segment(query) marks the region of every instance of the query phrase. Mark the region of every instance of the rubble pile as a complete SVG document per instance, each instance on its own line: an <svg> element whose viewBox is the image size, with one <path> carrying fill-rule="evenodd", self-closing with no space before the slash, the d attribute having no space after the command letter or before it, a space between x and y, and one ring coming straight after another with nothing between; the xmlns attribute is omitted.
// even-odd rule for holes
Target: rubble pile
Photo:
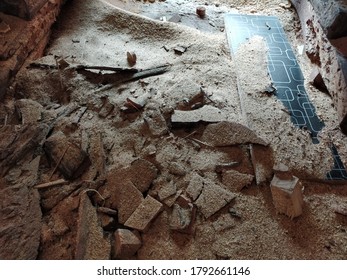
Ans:
<svg viewBox="0 0 347 280"><path fill-rule="evenodd" d="M180 27L173 22L159 22L123 11L99 1L87 0L75 0L72 6L66 10L58 29L44 57L30 61L19 72L0 105L0 119L4 123L0 128L0 193L2 197L0 211L0 259L120 259L177 258L238 258L252 246L263 252L261 239L271 237L271 243L291 243L291 237L287 235L273 216L274 209L293 218L301 215L303 202L301 184L295 177L283 178L277 169L270 191L270 181L273 176L273 166L288 150L283 151L276 146L279 138L289 134L300 141L307 136L292 129L290 122L285 120L280 134L262 131L255 119L246 119L240 107L235 65L226 49L224 37L201 33L193 29ZM249 105L269 103L277 108L258 88L244 98ZM294 174L303 174L302 164L296 168L289 155L285 160ZM274 195L274 204L267 204L254 190ZM323 161L320 166L309 165L307 173L314 176L317 169L323 171L327 164ZM273 121L287 116L282 112L267 120L267 130ZM276 194L283 185L284 180L289 186L289 192ZM293 257L289 249L275 252L277 257L285 253ZM272 228L282 232L276 236L265 231ZM245 241L244 229L251 233L251 239ZM259 221L259 228L254 228L254 219ZM321 155L311 155L311 159L316 160ZM265 120L268 116L260 114L259 119Z"/></svg>

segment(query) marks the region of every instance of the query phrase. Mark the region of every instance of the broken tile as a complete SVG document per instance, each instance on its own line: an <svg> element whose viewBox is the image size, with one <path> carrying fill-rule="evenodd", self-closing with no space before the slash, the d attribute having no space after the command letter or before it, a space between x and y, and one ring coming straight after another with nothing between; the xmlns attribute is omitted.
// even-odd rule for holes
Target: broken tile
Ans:
<svg viewBox="0 0 347 280"><path fill-rule="evenodd" d="M206 105L201 108L195 110L189 111L175 110L174 113L171 118L172 123L195 123L200 121L209 122L219 122L224 121L228 119L228 116L224 112L217 108L209 105Z"/></svg>
<svg viewBox="0 0 347 280"><path fill-rule="evenodd" d="M210 217L221 209L234 199L237 196L231 192L224 189L212 181L208 179L204 179L204 181L201 193L197 200L195 202L199 210L206 219Z"/></svg>
<svg viewBox="0 0 347 280"><path fill-rule="evenodd" d="M49 137L44 144L44 148L49 157L52 161L54 166L58 164L59 171L63 174L65 178L69 179L78 177L89 167L91 163L89 158L85 151L81 149L75 144L68 141L67 137L62 132L58 131L58 132Z"/></svg>
<svg viewBox="0 0 347 280"><path fill-rule="evenodd" d="M142 245L142 243L139 237L139 235L127 229L117 229L114 234L115 244L115 248L114 252L113 259L125 259L130 257L136 254L136 253Z"/></svg>
<svg viewBox="0 0 347 280"><path fill-rule="evenodd" d="M145 199L138 207L135 211L126 222L124 225L131 228L139 230L139 231L143 232L147 231L150 224L153 219L161 212L163 205L158 201L149 195L145 198Z"/></svg>
<svg viewBox="0 0 347 280"><path fill-rule="evenodd" d="M254 176L249 174L244 174L234 170L227 170L222 173L222 182L230 191L237 192L241 191L246 186L251 184L254 179Z"/></svg>
<svg viewBox="0 0 347 280"><path fill-rule="evenodd" d="M195 173L194 173L189 182L189 184L186 190L186 192L190 198L192 198L193 201L195 201L201 193L203 186L204 179L199 175Z"/></svg>
<svg viewBox="0 0 347 280"><path fill-rule="evenodd" d="M116 207L118 210L118 219L119 223L124 224L128 219L144 200L142 193L138 190L130 180L125 180L125 181L117 183L116 189L114 194L116 201Z"/></svg>
<svg viewBox="0 0 347 280"><path fill-rule="evenodd" d="M262 145L267 147L267 143L264 140L257 136L255 132L243 125L238 123L232 122L228 122L224 121L216 124L209 124L206 128L202 136L201 140L206 143L215 147L219 147L235 145L244 144L249 143Z"/></svg>
<svg viewBox="0 0 347 280"><path fill-rule="evenodd" d="M78 223L77 238L76 253L75 258L81 260L103 260L110 259L111 250L111 246L110 239L104 236L102 228L99 226L96 209L93 206L88 196L84 192L80 198L79 215L77 225Z"/></svg>
<svg viewBox="0 0 347 280"><path fill-rule="evenodd" d="M134 185L139 191L143 193L144 192L148 190L153 181L157 176L158 171L156 167L150 162L146 160L142 159L138 159L133 162L132 162L128 172L127 177Z"/></svg>
<svg viewBox="0 0 347 280"><path fill-rule="evenodd" d="M302 185L298 178L294 176L289 180L282 180L275 175L274 176L271 182L271 191L274 205L278 213L284 214L288 216L292 219L301 215L302 213L303 200L302 189Z"/></svg>
<svg viewBox="0 0 347 280"><path fill-rule="evenodd" d="M218 218L217 220L212 223L213 228L217 231L223 231L227 229L233 228L235 225L235 221L231 216L230 214L224 214L219 217Z"/></svg>
<svg viewBox="0 0 347 280"><path fill-rule="evenodd" d="M177 193L165 199L163 202L166 206L171 207L172 207L174 203L175 203L177 199L183 192L182 190L178 190Z"/></svg>
<svg viewBox="0 0 347 280"><path fill-rule="evenodd" d="M170 197L176 194L177 190L176 186L172 180L171 180L168 182L165 180L162 184L158 192L158 196L160 201L163 201L169 197Z"/></svg>

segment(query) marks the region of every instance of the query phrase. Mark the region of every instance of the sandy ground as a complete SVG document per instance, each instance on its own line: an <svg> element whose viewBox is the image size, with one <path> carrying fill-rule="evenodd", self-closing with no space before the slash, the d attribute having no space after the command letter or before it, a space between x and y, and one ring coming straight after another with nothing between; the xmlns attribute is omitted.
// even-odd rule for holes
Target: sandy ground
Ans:
<svg viewBox="0 0 347 280"><path fill-rule="evenodd" d="M148 232L141 234L143 245L134 258L141 259L347 259L347 217L333 212L336 205L346 205L347 188L342 185L315 183L306 179L322 179L332 164L326 142L316 145L311 144L308 135L292 126L281 105L272 97L260 95L268 83L267 74L259 84L259 73L266 73L266 49L260 41L255 40L244 46L235 59L231 58L223 24L223 14L227 12L254 13L279 16L293 48L301 44L298 21L294 11L286 1L237 1L217 0L206 6L208 18L200 19L195 15L196 5L205 5L204 1L169 0L152 4L147 2L118 0L92 1L75 0L68 4L55 28L47 54L39 63L55 64L53 56L64 58L70 65L77 64L128 67L126 52L135 52L137 57L136 68L143 69L164 65L171 65L167 73L133 82L117 84L110 88L95 80L87 81L86 77L73 71L60 71L48 69L33 69L22 71L17 81L24 98L35 100L45 108L47 118L54 117L56 111L73 105L87 108L75 125L69 117L55 124L54 131L61 130L72 140L87 148L97 135L101 136L105 159L104 173L128 166L137 158L144 158L154 163L159 171L157 181L169 178L184 194L193 174L199 174L208 180L222 186L220 175L215 171L218 164L234 161L242 162L235 168L238 172L254 176L247 143L223 148L217 148L192 140L192 134L198 141L205 130L206 123L188 127L176 127L170 119L175 110L203 89L207 96L204 103L221 112L222 120L248 126L273 149L275 163L284 162L304 181L304 210L301 216L292 220L283 215L277 214L272 201L269 182L259 185L254 182L236 193L236 198L210 217L197 214L193 234L181 233L171 230L169 224L172 208L168 207L155 219ZM39 259L74 258L74 226L69 219L76 219L76 212L66 213L73 197L63 195L57 204L44 210L42 237ZM336 131L337 119L329 97L309 86L308 90L320 116L324 119L328 131ZM144 109L133 113L124 113L122 109L128 98L137 101L147 95ZM238 78L244 93L249 95L247 111L257 117L250 123L241 112ZM81 177L85 180L95 180L102 177L95 163L92 168ZM310 66L306 57L296 52L305 76L309 75ZM175 14L181 15L181 24L162 21L163 17L168 19ZM42 192L43 206L55 191ZM46 180L51 171L48 166L46 170L41 170L41 182ZM158 193L158 184L153 183L149 191L155 198ZM108 114L100 113L107 102L114 107ZM177 163L185 172L170 171L172 162ZM255 68L247 62L258 59L264 63ZM334 136L344 149L343 137L336 132ZM227 226L223 228L215 226L227 218ZM59 232L62 223L70 229ZM91 159L94 163L98 161L97 152ZM45 238L47 231L54 232L50 238ZM269 115L267 110L270 106L275 113ZM175 52L174 48L185 49L182 53ZM251 83L241 84L245 79L250 79ZM52 179L59 178L58 171Z"/></svg>

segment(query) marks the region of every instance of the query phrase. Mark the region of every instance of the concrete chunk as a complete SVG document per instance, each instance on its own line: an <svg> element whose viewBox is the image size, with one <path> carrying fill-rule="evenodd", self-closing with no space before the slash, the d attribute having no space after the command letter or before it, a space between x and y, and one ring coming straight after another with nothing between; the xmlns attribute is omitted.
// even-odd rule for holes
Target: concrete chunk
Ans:
<svg viewBox="0 0 347 280"><path fill-rule="evenodd" d="M136 229L142 232L143 232L147 231L152 220L161 212L163 205L158 201L152 197L148 195L145 199L138 207L135 211L126 222L124 225L131 228Z"/></svg>
<svg viewBox="0 0 347 280"><path fill-rule="evenodd" d="M301 215L302 214L303 198L302 191L302 187L301 183L297 177L293 176L291 180L283 180L279 178L275 175L271 183L271 191L273 199L273 202L278 213L284 214L288 216L292 219Z"/></svg>
<svg viewBox="0 0 347 280"><path fill-rule="evenodd" d="M142 245L142 243L138 235L137 235L133 232L127 229L117 229L114 234L115 242L114 259L125 259L135 255L138 250Z"/></svg>

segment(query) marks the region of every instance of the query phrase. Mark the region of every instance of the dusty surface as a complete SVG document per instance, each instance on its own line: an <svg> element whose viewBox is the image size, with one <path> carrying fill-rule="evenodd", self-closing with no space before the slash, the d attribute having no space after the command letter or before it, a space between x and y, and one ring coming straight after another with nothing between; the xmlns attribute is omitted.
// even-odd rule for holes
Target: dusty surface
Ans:
<svg viewBox="0 0 347 280"><path fill-rule="evenodd" d="M237 57L232 60L227 45L222 16L227 11L278 15L292 44L296 46L301 43L297 33L298 23L293 10L284 1L218 1L206 6L207 16L204 20L195 16L195 7L205 3L198 1L170 1L150 3L109 0L105 1L135 13L130 13L100 1L73 0L66 5L64 12L55 28L46 56L39 61L41 68L30 67L22 70L1 108L9 126L23 126L24 119L46 124L50 129L45 139L65 134L65 149L56 144L54 158L47 145L37 149L41 158L36 180L30 186L63 178L69 180L63 185L39 190L40 200L29 198L41 207L42 214L40 246L35 238L31 243L39 259L71 259L85 257L79 252L92 252L97 238L113 242L114 231L124 228L132 230L130 245L136 235L136 250L141 239L142 245L135 255L128 258L147 259L347 259L347 217L336 213L336 209L345 209L347 189L344 185L326 185L304 180L308 178L322 179L331 166L324 139L320 145L312 145L307 134L294 128L279 103L271 96L263 95L264 88L268 83L264 59L266 51L261 41L255 39L241 49ZM303 180L304 196L303 215L292 220L283 215L277 214L272 201L269 181L257 186L254 179L255 173L250 153L250 137L262 145L265 162L284 162ZM147 69L164 65L170 65L165 73L129 82L119 82L127 78L127 74L113 78L105 75L113 72L76 70L76 64L129 68L126 52L133 52L137 55L136 69ZM226 145L222 134L223 146L208 142L216 131L215 124L209 124L208 117L204 122L194 123L208 105L221 112L219 122L231 123L226 131L217 130L227 136L233 128L236 134L247 130L247 136ZM345 143L337 130L336 113L328 96L311 88L307 88L319 113L338 142ZM61 167L65 157L75 158L75 153L87 157L90 163L78 178L64 176ZM237 76L241 82L242 92L247 95L250 113L256 117L248 119L242 111ZM171 118L176 109L191 113L193 121L173 123ZM12 165L10 171L4 174L4 185L13 186L20 173ZM32 100L41 105L41 118L35 113L29 114L24 105L33 106ZM108 218L99 214L100 206L117 210L121 218L107 213ZM175 14L182 16L180 24L155 19L168 18ZM310 67L305 56L298 56L306 76ZM94 217L88 234L86 221L81 220L84 215ZM79 167L80 163L69 161L68 173ZM80 196L91 200L92 204L80 204ZM149 201L157 208L147 207L142 201ZM106 255L120 256L114 249ZM83 233L91 240L81 242ZM16 99L22 99L19 107L14 105ZM266 164L267 171L272 171L272 164ZM261 83L258 75L265 75ZM53 69L58 63L62 69ZM25 155L33 158L34 152ZM147 15L155 20L136 14ZM35 220L40 217L35 211ZM17 114L22 111L26 117Z"/></svg>

